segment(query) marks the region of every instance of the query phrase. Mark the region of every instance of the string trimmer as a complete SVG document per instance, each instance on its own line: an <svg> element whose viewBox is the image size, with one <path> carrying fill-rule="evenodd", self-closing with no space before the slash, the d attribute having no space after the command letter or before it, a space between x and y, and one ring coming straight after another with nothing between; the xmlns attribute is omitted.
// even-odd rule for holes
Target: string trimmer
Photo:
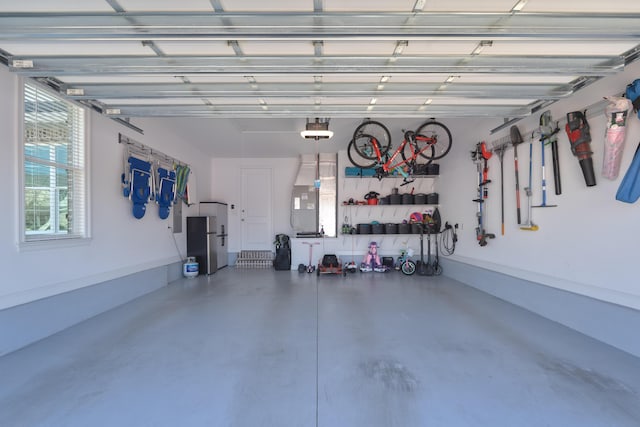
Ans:
<svg viewBox="0 0 640 427"><path fill-rule="evenodd" d="M473 201L478 203L478 213L477 211L478 225L476 228L476 236L479 244L482 248L488 244L487 239L491 239L495 238L495 235L491 233L487 233L484 227L486 211L486 207L483 208L484 203L488 196L488 189L487 185L491 182L488 178L488 159L491 157L492 153L486 149L486 142L481 142L476 144L476 148L472 153L472 160L477 164L478 178L478 185L477 190L478 198Z"/></svg>

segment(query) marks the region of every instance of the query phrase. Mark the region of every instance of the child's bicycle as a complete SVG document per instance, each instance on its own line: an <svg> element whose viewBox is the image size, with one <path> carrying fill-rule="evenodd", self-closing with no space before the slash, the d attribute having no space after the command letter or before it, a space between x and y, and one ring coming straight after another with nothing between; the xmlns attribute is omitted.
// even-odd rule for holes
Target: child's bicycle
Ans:
<svg viewBox="0 0 640 427"><path fill-rule="evenodd" d="M364 122L357 127L349 144L347 153L350 161L354 166L362 168L376 168L376 176L380 179L396 171L405 178L402 186L413 181L412 177L417 164L428 164L445 156L451 150L452 138L449 129L443 124L433 120L424 123L415 131L404 131L404 140L393 153L389 154L391 147L391 137L389 131L382 123L368 120ZM399 154L403 160L397 159Z"/></svg>
<svg viewBox="0 0 640 427"><path fill-rule="evenodd" d="M416 263L409 258L413 255L413 250L409 248L401 251L401 255L398 257L396 265L401 272L406 275L413 275L416 271Z"/></svg>

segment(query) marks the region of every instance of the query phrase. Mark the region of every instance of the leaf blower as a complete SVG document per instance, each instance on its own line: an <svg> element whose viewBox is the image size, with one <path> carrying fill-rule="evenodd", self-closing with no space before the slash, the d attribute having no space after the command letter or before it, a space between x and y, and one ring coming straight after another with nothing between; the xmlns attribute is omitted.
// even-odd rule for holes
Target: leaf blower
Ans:
<svg viewBox="0 0 640 427"><path fill-rule="evenodd" d="M584 113L579 111L567 113L567 123L565 127L571 146L572 153L577 157L587 186L590 187L596 185L595 175L593 166L592 153L590 146L591 139L589 126Z"/></svg>

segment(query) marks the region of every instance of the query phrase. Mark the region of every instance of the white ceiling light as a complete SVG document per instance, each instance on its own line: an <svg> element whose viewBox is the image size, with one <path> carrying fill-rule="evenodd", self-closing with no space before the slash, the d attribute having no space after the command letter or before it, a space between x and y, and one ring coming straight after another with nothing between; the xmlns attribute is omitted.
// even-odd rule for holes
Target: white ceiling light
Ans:
<svg viewBox="0 0 640 427"><path fill-rule="evenodd" d="M427 107L428 106L432 104L433 100L430 98L428 99L426 99L422 105L418 108L420 111L424 111Z"/></svg>
<svg viewBox="0 0 640 427"><path fill-rule="evenodd" d="M397 43L393 53L394 56L399 56L403 53L404 49L408 46L408 40L401 40L397 42Z"/></svg>
<svg viewBox="0 0 640 427"><path fill-rule="evenodd" d="M521 0L516 4L515 4L511 10L511 12L518 12L522 10L528 1L529 0Z"/></svg>
<svg viewBox="0 0 640 427"><path fill-rule="evenodd" d="M258 87L257 81L256 80L254 76L248 75L249 76L245 76L245 78L248 82L249 83L251 88L253 89L257 89Z"/></svg>
<svg viewBox="0 0 640 427"><path fill-rule="evenodd" d="M377 90L382 90L384 87L385 83L389 82L390 76L382 76L378 85L377 86Z"/></svg>
<svg viewBox="0 0 640 427"><path fill-rule="evenodd" d="M490 47L494 44L492 40L482 40L475 48L471 53L471 55L478 55L483 51L485 47Z"/></svg>
<svg viewBox="0 0 640 427"><path fill-rule="evenodd" d="M328 129L329 123L328 119L321 122L319 118L315 118L314 122L307 121L305 130L300 133L303 138L308 139L312 139L316 140L323 139L328 139L333 136L333 132Z"/></svg>

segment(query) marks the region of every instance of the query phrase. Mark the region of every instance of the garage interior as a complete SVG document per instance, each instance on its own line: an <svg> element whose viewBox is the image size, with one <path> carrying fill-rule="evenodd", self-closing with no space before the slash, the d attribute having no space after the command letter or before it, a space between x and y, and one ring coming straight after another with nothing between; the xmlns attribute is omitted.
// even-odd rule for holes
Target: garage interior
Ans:
<svg viewBox="0 0 640 427"><path fill-rule="evenodd" d="M5 131L0 176L9 185L0 228L4 278L0 285L0 426L148 425L409 426L545 425L636 426L640 417L640 292L635 271L635 236L640 235L635 202L615 200L624 180L635 180L636 143L640 140L640 115L629 110L617 177L604 177L608 97L621 97L640 74L640 5L628 0L611 5L595 1L504 0L447 2L442 0L373 1L254 1L43 0L20 4L0 0L0 124ZM25 229L29 162L25 117L32 106L27 86L86 111L83 236L54 236ZM420 235L341 233L343 223L403 221L419 206L355 206L344 203L374 191L386 196L399 186L401 192L438 193L443 224L458 225L455 252L440 254L442 276L404 275L395 271L320 276L298 272L298 264L317 264L324 253L360 263L374 239L382 256L395 258L410 246L419 260ZM438 161L440 173L402 186L402 178L348 177L348 148L356 128L365 120L377 120L389 129L394 150L405 132L435 119L452 131L452 150ZM152 200L141 219L123 193L122 174L127 174L127 141L190 169L187 199L171 205L169 218L161 218ZM305 160L334 156L334 222L321 223L325 237L300 235L292 218L297 202L293 191ZM200 216L203 202L225 202L228 216L228 265L212 274L184 277L187 248L187 217ZM568 112L584 112L589 125L596 185L587 186L565 129ZM273 251L276 234L291 235L291 270L235 267L243 251ZM559 128L557 139L562 192L554 180L550 148L546 147L546 183L540 146L540 115L548 110ZM483 140L492 154L486 166L488 198L477 204L479 171L470 154ZM303 139L300 132L318 119L334 134L330 139ZM516 189L512 125L524 136L518 148L520 196ZM481 247L477 237L479 203L483 209L483 227L496 236ZM498 147L505 147L501 174ZM528 210L527 203L552 207ZM520 202L523 221L515 216Z"/></svg>

